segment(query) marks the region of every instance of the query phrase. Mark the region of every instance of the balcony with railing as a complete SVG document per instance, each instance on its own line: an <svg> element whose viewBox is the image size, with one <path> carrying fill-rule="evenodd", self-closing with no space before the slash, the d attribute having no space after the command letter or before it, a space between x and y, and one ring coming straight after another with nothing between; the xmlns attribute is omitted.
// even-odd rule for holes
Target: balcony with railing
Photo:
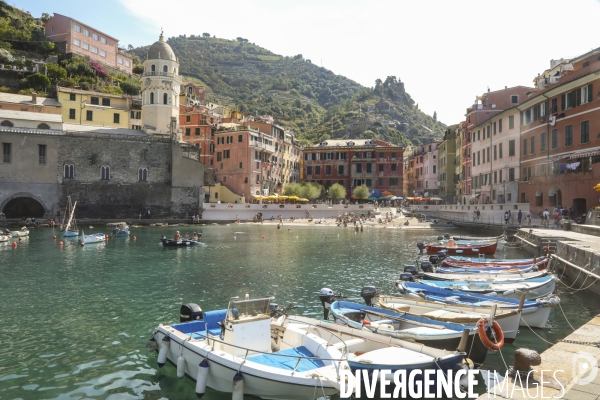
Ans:
<svg viewBox="0 0 600 400"><path fill-rule="evenodd" d="M156 71L145 71L143 74L143 76L162 76L173 77L174 75L174 74L170 72Z"/></svg>

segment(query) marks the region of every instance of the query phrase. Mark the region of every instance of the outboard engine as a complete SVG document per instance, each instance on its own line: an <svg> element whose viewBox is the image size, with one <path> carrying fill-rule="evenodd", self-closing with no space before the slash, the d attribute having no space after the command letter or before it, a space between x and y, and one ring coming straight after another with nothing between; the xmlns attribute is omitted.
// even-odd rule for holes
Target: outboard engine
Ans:
<svg viewBox="0 0 600 400"><path fill-rule="evenodd" d="M196 320L203 320L203 312L200 306L194 303L188 303L181 306L180 311L180 322L188 322Z"/></svg>
<svg viewBox="0 0 600 400"><path fill-rule="evenodd" d="M439 259L437 255L430 255L429 258L429 262L431 262L433 264L438 264L440 260Z"/></svg>
<svg viewBox="0 0 600 400"><path fill-rule="evenodd" d="M439 261L443 261L447 256L447 251L445 250L441 250L436 253L439 260Z"/></svg>
<svg viewBox="0 0 600 400"><path fill-rule="evenodd" d="M429 272L429 273L433 272L433 264L432 264L428 261L423 261L421 264L421 270L424 272Z"/></svg>
<svg viewBox="0 0 600 400"><path fill-rule="evenodd" d="M413 265L406 265L403 272L408 273L410 273L414 275L417 274L417 267Z"/></svg>
<svg viewBox="0 0 600 400"><path fill-rule="evenodd" d="M438 236L437 239L439 241L443 240L443 236Z"/></svg>
<svg viewBox="0 0 600 400"><path fill-rule="evenodd" d="M361 296L364 300L366 305L368 306L372 306L372 302L373 298L378 297L379 297L380 293L378 289L376 287L372 286L364 286L361 290Z"/></svg>
<svg viewBox="0 0 600 400"><path fill-rule="evenodd" d="M417 245L418 249L419 247L420 253L423 253L423 251L425 247L423 243L422 242L418 242Z"/></svg>
<svg viewBox="0 0 600 400"><path fill-rule="evenodd" d="M421 263L421 269L423 272L427 272L432 273L434 269L432 263L428 261L424 261L422 262Z"/></svg>
<svg viewBox="0 0 600 400"><path fill-rule="evenodd" d="M445 233L444 236L445 239L449 239L450 238L450 234L449 233Z"/></svg>
<svg viewBox="0 0 600 400"><path fill-rule="evenodd" d="M319 292L319 298L322 304L323 308L324 316L324 320L328 320L330 309L331 304L336 301L336 299L334 293L331 289L327 288L322 288Z"/></svg>
<svg viewBox="0 0 600 400"><path fill-rule="evenodd" d="M280 310L278 304L272 303L269 304L270 317L273 318L277 317L278 313Z"/></svg>
<svg viewBox="0 0 600 400"><path fill-rule="evenodd" d="M402 281L405 281L414 282L414 277L412 274L408 273L402 273L399 278L401 282Z"/></svg>

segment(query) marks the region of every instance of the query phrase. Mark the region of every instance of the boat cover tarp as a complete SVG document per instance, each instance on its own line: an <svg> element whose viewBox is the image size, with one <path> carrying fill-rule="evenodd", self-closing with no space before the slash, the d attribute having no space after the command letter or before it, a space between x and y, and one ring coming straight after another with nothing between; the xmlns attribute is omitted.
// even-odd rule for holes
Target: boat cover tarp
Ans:
<svg viewBox="0 0 600 400"><path fill-rule="evenodd" d="M195 332L201 336L205 336L203 334L206 330L206 324L208 324L209 333L217 336L221 334L221 329L217 322L225 321L227 310L223 309L224 310L208 311L204 312L203 316L203 320L176 324L172 325L172 327L185 334Z"/></svg>
<svg viewBox="0 0 600 400"><path fill-rule="evenodd" d="M296 370L298 372L302 372L319 368L324 366L324 363L318 359L310 359L302 358L299 363L297 357L285 357L290 356L315 357L305 346L297 347L283 350L270 354L261 354L248 357L248 360L257 363L280 369L293 370L298 363Z"/></svg>

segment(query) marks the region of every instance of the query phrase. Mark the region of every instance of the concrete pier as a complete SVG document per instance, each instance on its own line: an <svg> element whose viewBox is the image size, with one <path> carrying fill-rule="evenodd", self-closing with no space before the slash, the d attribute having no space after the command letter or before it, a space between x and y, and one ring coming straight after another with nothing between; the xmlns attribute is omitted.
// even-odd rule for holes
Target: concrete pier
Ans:
<svg viewBox="0 0 600 400"><path fill-rule="evenodd" d="M480 396L479 400L494 398L503 399L537 399L548 398L574 400L600 400L600 371L596 371L596 376L591 382L583 384L582 380L592 376L588 372L595 367L589 363L594 358L597 366L600 359L600 347L592 344L579 344L564 342L559 342L541 354L542 364L533 368L537 370L529 377L529 390L527 390L525 381L522 388L517 379L516 384L513 391L513 379L509 378L507 383L502 382L496 389L496 393L492 387L487 393ZM590 343L599 343L600 337L600 314L562 340ZM548 383L541 384L542 378L541 373L542 369L544 372L543 381ZM535 385L540 385L537 389Z"/></svg>

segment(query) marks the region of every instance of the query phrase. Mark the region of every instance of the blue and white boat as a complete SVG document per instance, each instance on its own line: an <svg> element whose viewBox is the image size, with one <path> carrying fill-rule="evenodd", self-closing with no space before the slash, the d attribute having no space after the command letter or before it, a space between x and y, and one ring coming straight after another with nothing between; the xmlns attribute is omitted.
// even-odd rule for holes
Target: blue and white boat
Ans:
<svg viewBox="0 0 600 400"><path fill-rule="evenodd" d="M466 353L453 350L443 350L408 341L382 336L376 333L362 329L356 329L347 325L336 324L328 321L299 316L290 316L273 324L272 328L286 327L294 324L305 330L318 336L327 335L329 345L340 348L345 346L347 350L348 363L352 371L361 370L366 370L370 373L374 370L388 370L392 373L382 376L393 381L393 375L396 370L405 370L407 375L413 370L429 370L456 371L462 368L467 368Z"/></svg>
<svg viewBox="0 0 600 400"><path fill-rule="evenodd" d="M435 272L423 272L422 278L426 280L453 281L480 282L516 282L532 280L537 278L541 278L546 276L548 272L545 270L541 271L520 272L518 271L508 272L495 272L479 271L473 272L451 273L451 271L447 271L443 273Z"/></svg>
<svg viewBox="0 0 600 400"><path fill-rule="evenodd" d="M83 231L82 229L82 234L80 240L79 239L80 244L90 244L101 243L105 243L106 237L107 236L103 233L97 233L89 235L85 235Z"/></svg>
<svg viewBox="0 0 600 400"><path fill-rule="evenodd" d="M509 259L497 258L480 258L476 257L454 256L447 256L445 259L452 262L453 261L475 263L480 263L485 264L489 263L500 264L502 263L512 265L527 264L532 265L530 264L538 263L545 260L547 257L545 256L534 258Z"/></svg>
<svg viewBox="0 0 600 400"><path fill-rule="evenodd" d="M554 275L547 276L534 278L526 280L502 280L499 278L494 281L485 282L472 280L470 281L450 281L428 280L421 280L420 283L424 285L445 289L456 290L476 294L481 294L498 297L520 299L522 293L526 293L526 299L534 299L548 296L554 292L556 280Z"/></svg>
<svg viewBox="0 0 600 400"><path fill-rule="evenodd" d="M185 376L196 381L196 395L201 398L208 386L217 391L233 393L233 399L241 399L246 395L269 399L304 400L339 393L340 371L350 369L345 354L348 350L346 345L330 346L329 340L331 333L311 331L298 324L287 325L283 330L273 330L270 312L270 298L247 299L243 300L231 300L227 309L205 312L197 305L192 303L182 306L180 314L180 323L171 325L160 325L155 329L147 346L158 350L157 364L161 368L167 361L175 366L179 377ZM271 338L275 332L278 341Z"/></svg>
<svg viewBox="0 0 600 400"><path fill-rule="evenodd" d="M507 297L498 297L487 295L472 293L468 293L457 290L452 290L416 282L398 281L397 286L401 294L409 298L426 300L443 304L462 306L490 308L494 305L504 309L518 310L520 306L520 300ZM550 310L558 305L561 300L555 296L549 296L545 298L539 298L535 300L525 300L522 306L521 317L521 326L527 326L539 328L544 327L548 320Z"/></svg>
<svg viewBox="0 0 600 400"><path fill-rule="evenodd" d="M66 225L63 219L63 229L61 233L63 237L75 237L79 236L79 231L77 227L76 221L74 217L74 213L77 201L72 205L70 196L68 196L67 204L67 208L65 211L65 217L68 213L69 216Z"/></svg>
<svg viewBox="0 0 600 400"><path fill-rule="evenodd" d="M126 237L130 234L129 227L126 223L119 223L116 228L112 230L112 232L113 236L120 237Z"/></svg>
<svg viewBox="0 0 600 400"><path fill-rule="evenodd" d="M336 322L356 329L369 331L398 339L414 341L437 349L454 350L458 348L464 331L468 330L468 341L466 346L467 356L477 366L484 363L488 350L480 338L476 327L455 323L439 321L412 315L398 311L394 311L343 301L336 301L330 305L330 310Z"/></svg>
<svg viewBox="0 0 600 400"><path fill-rule="evenodd" d="M467 267L467 266L458 268L452 267L439 267L435 268L435 272L443 274L475 274L479 273L486 274L501 274L505 273L509 274L534 272L537 271L537 267L534 265L519 265L512 267L513 266L499 267Z"/></svg>

